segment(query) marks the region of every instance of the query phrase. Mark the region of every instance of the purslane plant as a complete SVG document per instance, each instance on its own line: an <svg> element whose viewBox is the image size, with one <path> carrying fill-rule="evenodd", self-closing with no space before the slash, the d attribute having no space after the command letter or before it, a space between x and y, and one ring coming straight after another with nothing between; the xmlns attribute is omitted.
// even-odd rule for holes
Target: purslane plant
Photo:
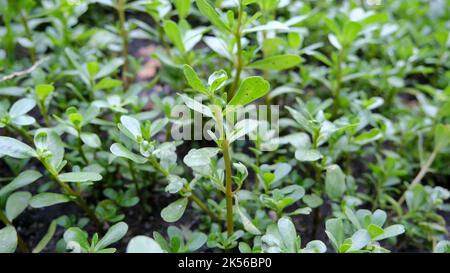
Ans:
<svg viewBox="0 0 450 273"><path fill-rule="evenodd" d="M385 5L370 6L373 1L350 1L244 0L219 1L205 0L162 0L16 1L0 0L0 252L51 252L102 253L120 252L173 253L239 251L243 253L394 252L413 251L448 252L448 179L450 98L449 35L445 27L450 17L445 1L390 1ZM39 228L35 228L31 239L29 221L39 219Z"/></svg>

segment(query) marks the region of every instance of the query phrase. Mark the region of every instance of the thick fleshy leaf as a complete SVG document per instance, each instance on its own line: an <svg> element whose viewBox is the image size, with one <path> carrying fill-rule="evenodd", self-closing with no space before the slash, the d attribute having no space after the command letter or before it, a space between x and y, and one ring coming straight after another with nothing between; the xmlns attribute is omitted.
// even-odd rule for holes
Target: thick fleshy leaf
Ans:
<svg viewBox="0 0 450 273"><path fill-rule="evenodd" d="M208 79L208 83L210 87L209 87L211 92L214 92L219 89L223 87L226 82L228 78L228 77L227 73L223 70L219 70L221 71L215 71Z"/></svg>
<svg viewBox="0 0 450 273"><path fill-rule="evenodd" d="M35 123L36 121L33 117L26 115L21 115L23 116L18 116L11 119L11 121L14 125L21 126L27 126Z"/></svg>
<svg viewBox="0 0 450 273"><path fill-rule="evenodd" d="M181 198L176 201L170 204L161 211L161 216L163 220L170 223L178 221L182 216L183 215L186 208L188 202L188 198Z"/></svg>
<svg viewBox="0 0 450 273"><path fill-rule="evenodd" d="M207 166L211 163L211 158L215 156L219 152L219 148L206 147L205 148L195 149L191 149L188 153L184 158L183 161L187 166L192 167L198 167Z"/></svg>
<svg viewBox="0 0 450 273"><path fill-rule="evenodd" d="M268 93L270 88L270 84L267 81L260 77L250 77L243 80L239 88L236 93L232 99L228 104L231 105L240 105L244 106L262 97Z"/></svg>
<svg viewBox="0 0 450 273"><path fill-rule="evenodd" d="M63 182L79 182L98 181L102 179L102 177L100 174L93 172L69 172L67 173L63 173L58 175L59 179Z"/></svg>
<svg viewBox="0 0 450 273"><path fill-rule="evenodd" d="M403 225L396 224L388 227L384 229L384 233L375 238L373 238L377 241L393 237L397 236L404 233L405 231L405 229Z"/></svg>
<svg viewBox="0 0 450 273"><path fill-rule="evenodd" d="M229 142L230 144L244 136L252 132L258 128L258 121L256 120L249 119L245 119L236 123L235 127L233 132L229 138Z"/></svg>
<svg viewBox="0 0 450 273"><path fill-rule="evenodd" d="M20 116L25 114L32 110L36 105L36 103L33 99L25 98L19 100L13 104L9 111L9 113L12 118Z"/></svg>
<svg viewBox="0 0 450 273"><path fill-rule="evenodd" d="M166 20L164 21L164 25L163 27L166 34L169 39L175 46L179 51L183 53L186 51L185 48L180 30L177 24L174 22L170 20Z"/></svg>
<svg viewBox="0 0 450 273"><path fill-rule="evenodd" d="M13 138L8 137L0 136L0 152L5 155L7 155L14 158L23 159L37 156L35 150L28 145L20 141Z"/></svg>
<svg viewBox="0 0 450 273"><path fill-rule="evenodd" d="M93 133L89 133L83 132L85 133L81 133L81 139L83 142L85 144L90 147L95 148L99 148L101 145L101 141L99 137L95 134Z"/></svg>
<svg viewBox="0 0 450 273"><path fill-rule="evenodd" d="M317 150L313 149L307 149L299 148L301 149L297 149L295 153L295 158L300 161L303 162L307 162L316 161L322 158L323 157L321 153Z"/></svg>
<svg viewBox="0 0 450 273"><path fill-rule="evenodd" d="M209 21L221 31L228 32L229 28L220 17L216 10L215 11L214 7L209 4L207 0L196 0L196 4L198 8L202 15L206 17Z"/></svg>
<svg viewBox="0 0 450 273"><path fill-rule="evenodd" d="M41 208L51 206L57 204L69 202L70 200L68 197L62 194L54 193L41 193L32 197L30 201L30 206L34 208Z"/></svg>
<svg viewBox="0 0 450 273"><path fill-rule="evenodd" d="M321 241L317 240L315 240L308 243L307 244L303 250L302 248L302 253L325 253L327 249L326 245Z"/></svg>
<svg viewBox="0 0 450 273"><path fill-rule="evenodd" d="M124 116L126 115L122 116L121 116L120 120L123 126L133 135L135 139L142 136L141 128L140 125L139 121L135 118L130 116Z"/></svg>
<svg viewBox="0 0 450 273"><path fill-rule="evenodd" d="M342 171L340 167L337 165L332 165L327 168L325 183L325 190L329 197L334 200L338 200L342 197L346 190L345 175Z"/></svg>
<svg viewBox="0 0 450 273"><path fill-rule="evenodd" d="M370 235L368 231L363 229L359 229L351 238L351 246L347 251L347 252L360 250L365 247L369 242L370 244L371 239Z"/></svg>
<svg viewBox="0 0 450 273"><path fill-rule="evenodd" d="M14 227L12 226L7 226L1 229L0 230L0 253L14 253L17 247L17 233Z"/></svg>
<svg viewBox="0 0 450 273"><path fill-rule="evenodd" d="M291 68L296 66L302 62L302 60L300 56L296 55L279 55L277 56L273 56L260 60L257 61L247 65L246 68L250 69L271 70L282 70Z"/></svg>
<svg viewBox="0 0 450 273"><path fill-rule="evenodd" d="M123 238L128 230L128 225L124 222L119 222L108 229L108 230L104 237L96 244L95 249L96 251L103 249L116 242Z"/></svg>
<svg viewBox="0 0 450 273"><path fill-rule="evenodd" d="M122 81L114 79L107 77L108 78L104 78L97 83L93 88L94 91L101 90L105 90L114 88L122 85Z"/></svg>
<svg viewBox="0 0 450 273"><path fill-rule="evenodd" d="M238 204L236 201L236 210L237 210L245 230L251 234L254 235L261 235L261 232L240 209Z"/></svg>
<svg viewBox="0 0 450 273"><path fill-rule="evenodd" d="M190 252L193 252L202 247L207 241L207 237L204 233L198 232L194 232L191 236L186 244L186 246Z"/></svg>
<svg viewBox="0 0 450 273"><path fill-rule="evenodd" d="M12 222L15 218L21 214L28 206L30 200L32 196L29 192L15 192L9 196L7 201L6 204L5 210L7 218Z"/></svg>
<svg viewBox="0 0 450 273"><path fill-rule="evenodd" d="M35 89L37 95L40 101L44 101L55 89L53 85L49 84L39 84L41 85L37 85Z"/></svg>
<svg viewBox="0 0 450 273"><path fill-rule="evenodd" d="M114 143L110 148L111 153L118 157L123 157L128 159L136 163L141 164L145 163L147 160L147 159L139 155L135 154L129 150L124 146L123 145L118 143Z"/></svg>
<svg viewBox="0 0 450 273"><path fill-rule="evenodd" d="M296 245L297 239L297 235L296 230L294 225L290 219L286 217L282 217L277 223L278 227L283 243L286 247L288 253L295 253L297 252Z"/></svg>
<svg viewBox="0 0 450 273"><path fill-rule="evenodd" d="M184 75L189 85L190 86L196 91L198 91L206 95L208 95L208 90L198 76L194 69L190 66L186 64L186 65L183 66L183 69Z"/></svg>
<svg viewBox="0 0 450 273"><path fill-rule="evenodd" d="M197 112L201 113L205 116L212 118L213 118L213 114L210 108L194 99L191 98L185 95L180 94L180 96L187 107Z"/></svg>
<svg viewBox="0 0 450 273"><path fill-rule="evenodd" d="M13 180L8 184L0 189L0 197L9 193L15 191L15 190L30 184L34 182L41 177L42 177L42 174L36 171L32 170L28 170L21 173Z"/></svg>
<svg viewBox="0 0 450 273"><path fill-rule="evenodd" d="M129 243L127 247L127 253L164 253L163 249L162 249L156 241L149 237L140 235L142 236L137 236L132 238Z"/></svg>

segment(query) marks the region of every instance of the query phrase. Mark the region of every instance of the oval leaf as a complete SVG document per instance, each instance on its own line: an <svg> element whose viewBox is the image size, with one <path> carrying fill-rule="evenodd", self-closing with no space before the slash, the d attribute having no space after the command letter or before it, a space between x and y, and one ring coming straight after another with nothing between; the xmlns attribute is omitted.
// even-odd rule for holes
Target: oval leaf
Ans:
<svg viewBox="0 0 450 273"><path fill-rule="evenodd" d="M236 93L232 99L228 104L231 105L240 105L244 106L262 97L268 93L270 88L270 84L262 78L257 76L255 77L251 77L244 79Z"/></svg>
<svg viewBox="0 0 450 273"><path fill-rule="evenodd" d="M161 211L161 216L163 220L170 223L178 221L182 216L183 215L186 208L188 202L188 198L182 198L170 204Z"/></svg>
<svg viewBox="0 0 450 273"><path fill-rule="evenodd" d="M282 70L291 68L296 66L302 62L302 60L300 56L296 55L279 55L277 56L273 56L260 60L257 61L247 65L246 68L252 69L269 70Z"/></svg>

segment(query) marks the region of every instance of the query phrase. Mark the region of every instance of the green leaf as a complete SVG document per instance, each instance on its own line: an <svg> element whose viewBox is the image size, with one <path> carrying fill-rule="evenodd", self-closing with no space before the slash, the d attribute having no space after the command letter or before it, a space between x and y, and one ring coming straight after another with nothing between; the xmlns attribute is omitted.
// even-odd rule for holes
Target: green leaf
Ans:
<svg viewBox="0 0 450 273"><path fill-rule="evenodd" d="M296 55L279 55L277 56L273 56L260 60L257 61L247 65L246 68L250 69L273 70L282 70L291 68L296 66L302 62L302 60L300 56Z"/></svg>
<svg viewBox="0 0 450 273"><path fill-rule="evenodd" d="M89 75L93 78L98 72L100 68L99 63L97 62L90 62L86 64Z"/></svg>
<svg viewBox="0 0 450 273"><path fill-rule="evenodd" d="M229 60L230 61L234 61L233 57L228 48L227 42L222 39L215 37L211 37L209 36L204 38L204 41L207 45L209 47L216 53L221 56Z"/></svg>
<svg viewBox="0 0 450 273"><path fill-rule="evenodd" d="M239 88L236 93L232 99L227 105L239 105L244 106L262 97L268 93L270 88L270 84L262 78L257 76L255 77L250 77L243 80Z"/></svg>
<svg viewBox="0 0 450 273"><path fill-rule="evenodd" d="M287 249L287 253L297 253L297 246L296 248L298 238L295 227L291 220L290 219L286 217L282 217L277 223L279 231L280 234L283 242Z"/></svg>
<svg viewBox="0 0 450 273"><path fill-rule="evenodd" d="M72 227L68 229L67 229L64 234L63 236L64 240L66 243L66 245L72 242L76 242L81 248L86 249L84 250L89 249L90 246L88 240L88 236L86 232L77 227Z"/></svg>
<svg viewBox="0 0 450 273"><path fill-rule="evenodd" d="M82 183L83 182L94 181L98 181L102 179L102 177L100 174L93 172L70 172L66 173L58 174L58 178L63 182L78 182Z"/></svg>
<svg viewBox="0 0 450 273"><path fill-rule="evenodd" d="M405 229L403 225L397 224L388 227L384 229L384 233L374 238L374 240L378 241L389 238L397 236L403 234L405 231Z"/></svg>
<svg viewBox="0 0 450 273"><path fill-rule="evenodd" d="M33 99L25 98L19 100L13 104L9 111L11 118L13 118L21 116L27 113L33 109L36 105L36 103Z"/></svg>
<svg viewBox="0 0 450 273"><path fill-rule="evenodd" d="M440 150L446 147L450 142L450 125L446 124L447 125L442 124L438 124L436 127L434 134L435 144L436 148Z"/></svg>
<svg viewBox="0 0 450 273"><path fill-rule="evenodd" d="M83 132L80 136L83 143L92 148L97 148L101 147L101 141L99 137L95 134L94 133L90 133Z"/></svg>
<svg viewBox="0 0 450 273"><path fill-rule="evenodd" d="M32 251L32 253L40 253L49 243L53 237L55 233L57 226L57 222L58 221L54 220L50 223L50 225L46 233Z"/></svg>
<svg viewBox="0 0 450 273"><path fill-rule="evenodd" d="M19 97L23 96L26 92L26 88L22 87L12 86L7 86L3 87L0 87L0 96L10 96Z"/></svg>
<svg viewBox="0 0 450 273"><path fill-rule="evenodd" d="M65 203L71 201L66 195L64 195L56 193L39 193L31 198L30 202L30 206L34 208L41 208L51 206L56 204Z"/></svg>
<svg viewBox="0 0 450 273"><path fill-rule="evenodd" d="M252 132L258 128L258 121L253 119L245 119L238 122L237 122L231 135L229 137L228 135L229 144L233 143L234 141L239 139Z"/></svg>
<svg viewBox="0 0 450 273"><path fill-rule="evenodd" d="M95 75L95 79L100 79L105 77L117 71L120 66L123 65L124 62L122 58L115 58L110 61L102 66L99 72Z"/></svg>
<svg viewBox="0 0 450 273"><path fill-rule="evenodd" d="M125 116L121 116L120 120L123 126L130 132L133 137L134 135L135 140L137 140L142 137L141 127L139 122L136 118L129 116L123 115Z"/></svg>
<svg viewBox="0 0 450 273"><path fill-rule="evenodd" d="M323 199L319 196L315 194L310 194L312 195L305 195L302 200L307 206L312 208L316 208L322 205L323 203Z"/></svg>
<svg viewBox="0 0 450 273"><path fill-rule="evenodd" d="M0 253L14 253L17 247L17 233L14 227L9 225L1 229L0 230Z"/></svg>
<svg viewBox="0 0 450 273"><path fill-rule="evenodd" d="M342 41L345 45L350 45L355 39L359 34L360 30L361 32L362 27L359 23L352 21L348 21L344 26L343 32Z"/></svg>
<svg viewBox="0 0 450 273"><path fill-rule="evenodd" d="M13 138L8 137L0 136L0 150L1 154L7 155L14 158L23 159L33 157L37 157L35 150L28 145L20 141Z"/></svg>
<svg viewBox="0 0 450 273"><path fill-rule="evenodd" d="M187 249L191 252L193 252L200 248L206 243L208 238L207 237L204 233L198 232L193 232L191 236L186 244Z"/></svg>
<svg viewBox="0 0 450 273"><path fill-rule="evenodd" d="M176 201L170 204L161 211L161 216L163 220L170 223L178 221L182 216L183 215L186 208L188 202L188 198L181 198Z"/></svg>
<svg viewBox="0 0 450 273"><path fill-rule="evenodd" d="M183 67L183 71L186 79L189 85L196 91L198 91L206 95L210 94L209 93L207 89L203 83L198 76L194 69L190 66L186 64Z"/></svg>
<svg viewBox="0 0 450 273"><path fill-rule="evenodd" d="M117 143L114 143L110 148L111 153L118 157L123 157L128 159L136 163L141 164L147 162L147 159L139 155L135 154L129 150L121 144Z"/></svg>
<svg viewBox="0 0 450 273"><path fill-rule="evenodd" d="M179 28L177 24L174 22L170 20L165 20L164 23L164 29L165 33L169 39L181 53L185 53L185 49L182 36Z"/></svg>
<svg viewBox="0 0 450 273"><path fill-rule="evenodd" d="M450 253L450 241L444 240L439 242L438 242L433 251L433 253Z"/></svg>
<svg viewBox="0 0 450 273"><path fill-rule="evenodd" d="M235 207L240 217L240 218L245 230L251 234L254 235L261 235L262 233L241 210L238 202L236 197L236 203Z"/></svg>
<svg viewBox="0 0 450 273"><path fill-rule="evenodd" d="M328 38L330 42L336 49L341 50L342 50L342 46L338 39L335 35L330 33L329 35L328 33Z"/></svg>
<svg viewBox="0 0 450 273"><path fill-rule="evenodd" d="M301 47L302 41L302 36L297 32L289 32L288 35L288 41L289 47L290 47L294 49L298 49Z"/></svg>
<svg viewBox="0 0 450 273"><path fill-rule="evenodd" d="M341 169L338 165L332 165L327 168L326 174L325 185L325 190L328 195L331 199L336 201L340 199L346 191L345 176Z"/></svg>
<svg viewBox="0 0 450 273"><path fill-rule="evenodd" d="M6 204L5 210L7 218L12 222L15 218L21 214L28 206L30 200L32 196L29 192L15 192L9 196L7 201Z"/></svg>
<svg viewBox="0 0 450 273"><path fill-rule="evenodd" d="M161 247L156 241L149 237L140 235L142 236L137 236L132 238L129 243L127 247L127 253L164 253L164 251Z"/></svg>
<svg viewBox="0 0 450 273"><path fill-rule="evenodd" d="M216 156L219 151L219 148L206 147L205 148L195 149L191 149L188 153L183 159L183 161L187 166L192 167L205 167L210 165L211 159L212 157Z"/></svg>
<svg viewBox="0 0 450 273"><path fill-rule="evenodd" d="M383 234L384 234L384 230L379 226L374 224L370 224L367 228L367 230L369 233L371 237L371 238L375 238Z"/></svg>
<svg viewBox="0 0 450 273"><path fill-rule="evenodd" d="M176 8L178 12L178 16L182 19L186 18L189 14L192 2L192 0L175 0L174 3Z"/></svg>
<svg viewBox="0 0 450 273"><path fill-rule="evenodd" d="M214 116L210 108L207 106L201 103L196 100L189 97L185 95L179 94L186 106L191 109L202 114L207 117L213 118Z"/></svg>
<svg viewBox="0 0 450 273"><path fill-rule="evenodd" d="M8 184L0 189L0 197L1 197L10 193L11 192L15 191L15 190L30 184L34 182L41 177L42 177L42 174L36 171L32 170L28 170L21 173L13 180Z"/></svg>
<svg viewBox="0 0 450 273"><path fill-rule="evenodd" d="M222 70L218 71L216 71L210 76L208 80L209 88L210 92L213 93L218 90L224 86L228 78L226 71Z"/></svg>
<svg viewBox="0 0 450 273"><path fill-rule="evenodd" d="M327 249L326 245L321 241L317 240L314 240L308 243L307 244L303 250L302 248L302 253L325 253Z"/></svg>
<svg viewBox="0 0 450 273"><path fill-rule="evenodd" d="M297 149L295 153L295 158L300 161L303 162L307 162L316 161L324 157L322 155L318 150L312 149L307 149L299 148L301 149Z"/></svg>
<svg viewBox="0 0 450 273"><path fill-rule="evenodd" d="M360 228L351 238L351 246L350 248L346 250L346 252L357 251L363 249L369 242L370 244L371 239L370 235L367 230L361 229Z"/></svg>
<svg viewBox="0 0 450 273"><path fill-rule="evenodd" d="M196 0L196 4L201 14L206 17L209 21L221 31L224 32L229 32L230 30L229 28L220 17L216 10L209 4L207 0Z"/></svg>
<svg viewBox="0 0 450 273"><path fill-rule="evenodd" d="M356 137L355 138L355 142L360 145L363 145L372 142L381 138L382 136L381 130L377 128L374 128L369 131L361 134Z"/></svg>
<svg viewBox="0 0 450 273"><path fill-rule="evenodd" d="M49 160L51 164L55 169L59 168L64 156L64 145L59 135L55 131L51 129L42 128L35 131L34 142L37 150L47 150L51 152L51 156Z"/></svg>
<svg viewBox="0 0 450 273"><path fill-rule="evenodd" d="M94 92L95 91L100 90L104 90L114 88L122 85L122 81L114 79L107 77L109 78L104 78L93 87Z"/></svg>
<svg viewBox="0 0 450 273"><path fill-rule="evenodd" d="M110 245L118 241L123 238L128 230L128 225L124 222L120 222L109 228L109 229L105 235L95 246L95 250L98 251L105 248Z"/></svg>
<svg viewBox="0 0 450 273"><path fill-rule="evenodd" d="M35 90L38 97L40 101L44 101L48 96L49 95L55 90L54 86L50 84L41 84L37 86L36 86Z"/></svg>

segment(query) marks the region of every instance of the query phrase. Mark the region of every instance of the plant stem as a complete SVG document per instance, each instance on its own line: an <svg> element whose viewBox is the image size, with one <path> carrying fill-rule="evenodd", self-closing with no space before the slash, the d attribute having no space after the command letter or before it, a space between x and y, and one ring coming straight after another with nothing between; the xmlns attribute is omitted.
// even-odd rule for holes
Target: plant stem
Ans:
<svg viewBox="0 0 450 273"><path fill-rule="evenodd" d="M128 68L129 64L128 60L129 42L128 32L126 28L126 17L125 12L126 0L118 0L117 5L117 10L119 18L120 28L120 33L122 40L123 45L122 52L122 57L124 62L122 72L122 80L124 84L124 88L127 89L128 87Z"/></svg>
<svg viewBox="0 0 450 273"><path fill-rule="evenodd" d="M25 33L27 38L32 44L32 46L28 49L32 63L35 63L36 61L36 52L33 40L32 34L29 28L28 23L28 19L26 14L25 11L22 11L20 15L20 19L23 26L25 30Z"/></svg>
<svg viewBox="0 0 450 273"><path fill-rule="evenodd" d="M47 163L45 159L44 158L41 162L51 175L54 180L65 193L75 198L74 202L82 209L87 213L96 226L101 227L100 221L95 214L89 207L88 203L86 201L81 195L79 192L75 191L68 185L60 180L58 176L58 172L49 164Z"/></svg>
<svg viewBox="0 0 450 273"><path fill-rule="evenodd" d="M232 181L232 177L231 160L229 150L229 145L228 140L224 139L222 143L222 150L225 163L226 179L226 213L227 211L226 224L228 237L229 237L233 234L234 230L233 221L233 200Z"/></svg>
<svg viewBox="0 0 450 273"><path fill-rule="evenodd" d="M239 10L237 22L237 26L234 34L237 46L237 58L235 66L236 72L235 78L231 87L231 88L228 93L228 94L227 98L229 102L233 97L238 87L240 80L241 74L243 67L244 63L243 62L243 55L242 46L241 35L242 35L241 31L243 12L243 6L242 1L239 1Z"/></svg>
<svg viewBox="0 0 450 273"><path fill-rule="evenodd" d="M414 179L407 189L401 197L397 203L401 206L405 200L406 195L405 197L406 192L410 190L416 185L420 183L423 178L427 173L437 154L441 147L437 146L435 148L428 159L425 163L421 168L419 172Z"/></svg>
<svg viewBox="0 0 450 273"><path fill-rule="evenodd" d="M128 164L132 178L133 183L135 188L136 193L139 197L140 193L140 190L138 182L136 177L136 173L133 165L131 161L129 160L128 159Z"/></svg>
<svg viewBox="0 0 450 273"><path fill-rule="evenodd" d="M21 135L29 142L32 144L33 142L34 144L34 141L32 137L23 129L14 125L10 124L6 125L11 129L18 132Z"/></svg>
<svg viewBox="0 0 450 273"><path fill-rule="evenodd" d="M16 230L17 236L17 238L18 246L22 253L28 253L30 252L28 247L19 233ZM0 208L0 219L4 224L8 226L9 225L13 226L11 222L6 216Z"/></svg>

